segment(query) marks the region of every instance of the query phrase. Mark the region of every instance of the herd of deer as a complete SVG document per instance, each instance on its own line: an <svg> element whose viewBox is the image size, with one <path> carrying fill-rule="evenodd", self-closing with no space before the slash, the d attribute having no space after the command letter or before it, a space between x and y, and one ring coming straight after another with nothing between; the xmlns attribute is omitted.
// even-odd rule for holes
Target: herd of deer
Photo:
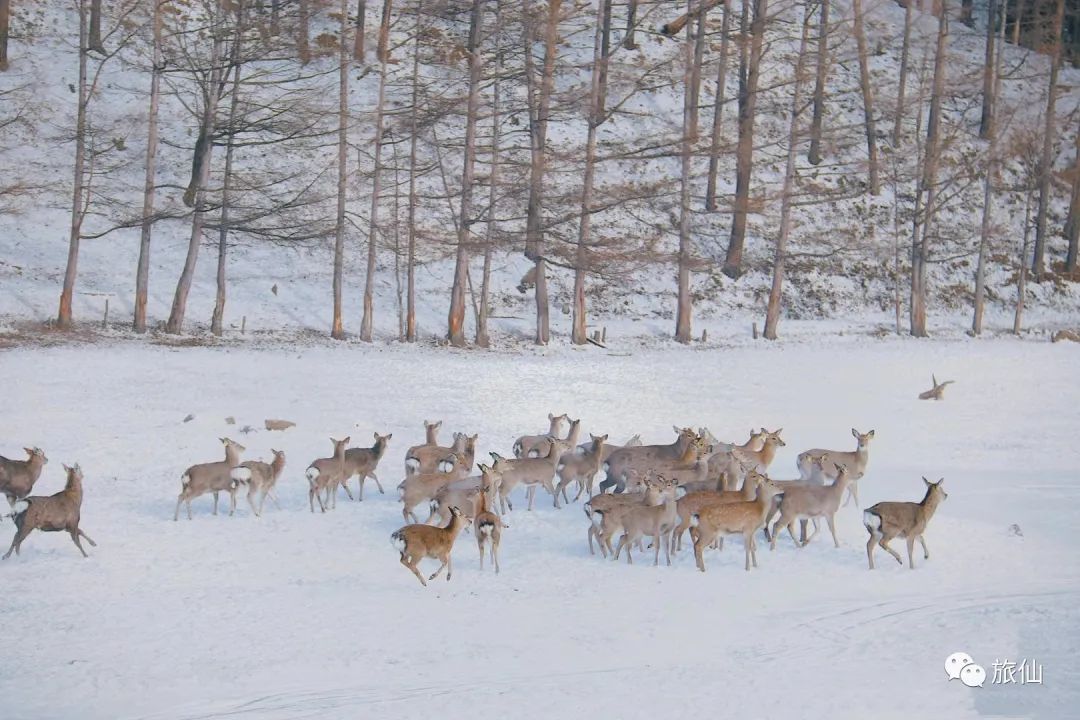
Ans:
<svg viewBox="0 0 1080 720"><path fill-rule="evenodd" d="M607 435L593 435L579 445L581 422L550 413L547 433L520 437L513 445L513 458L491 452L491 464L475 463L477 436L456 432L452 446L438 445L441 422L424 422L426 440L405 453L405 478L398 486L405 525L390 536L403 564L426 586L417 564L427 557L442 563L429 579L452 574L451 550L460 532L473 525L483 569L485 553L498 573L498 551L506 513L513 510L511 492L523 486L530 511L539 486L552 496L555 508L585 496L589 550L617 560L625 551L628 564L649 538L655 566L662 546L667 564L681 548L683 536L689 529L697 567L705 572L704 550L722 546L725 535L743 536L746 570L757 566L757 532L762 530L772 549L785 528L798 548L814 539L824 518L837 548L835 516L847 497L858 505L858 482L866 473L874 432L853 431L855 450L810 449L797 456L798 478L779 481L766 475L779 447L785 446L780 431L755 430L742 445L718 442L707 429L675 428L677 439L671 444L645 446L637 435L622 445L609 444ZM78 465L67 467L66 489L49 497L29 495L47 460L40 448L27 448L27 460L0 459L0 488L12 506L17 532L5 560L33 530L68 532L85 557L80 537L95 545L79 527L83 475ZM240 461L244 446L223 437L225 460L191 466L182 474L174 521L184 504L191 519L191 500L212 493L216 516L220 492L230 494L230 516L236 511L236 494L244 488L253 514L260 517L267 496L277 505L274 489L285 465L285 454L274 449L272 462ZM306 469L310 510L334 508L340 489L353 499L349 483L354 476L360 480L357 499L362 500L364 483L370 477L384 493L376 471L392 436L375 434L371 448L348 448L351 438L333 440L333 455L313 461ZM921 502L881 502L863 511L863 522L870 536L865 548L871 570L877 545L903 564L888 542L899 536L907 541L909 567L914 568L913 549L917 539L929 558L924 532L939 503L947 497L940 479L936 484L923 477L927 489ZM422 523L413 511L426 505L430 514ZM603 469L605 476L594 495L594 481ZM567 493L572 484L577 486L572 501Z"/></svg>

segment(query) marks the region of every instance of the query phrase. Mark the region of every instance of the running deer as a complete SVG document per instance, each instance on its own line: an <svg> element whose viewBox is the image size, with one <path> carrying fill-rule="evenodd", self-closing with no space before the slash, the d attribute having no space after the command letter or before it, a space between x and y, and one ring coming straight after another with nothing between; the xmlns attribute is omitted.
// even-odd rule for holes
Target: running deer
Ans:
<svg viewBox="0 0 1080 720"><path fill-rule="evenodd" d="M853 427L850 431L857 441L857 448L853 451L838 451L816 448L801 453L796 461L803 481L825 481L814 477L815 469L812 459L814 455L828 454L830 462L820 468L822 477L828 480L835 480L836 476L835 464L842 464L846 466L852 479L844 505L853 498L858 508L858 480L862 478L866 471L869 458L869 446L875 435L874 429L861 434Z"/></svg>
<svg viewBox="0 0 1080 720"><path fill-rule="evenodd" d="M238 466L240 456L246 448L228 438L219 438L225 449L225 460L221 461L194 465L188 468L181 477L182 489L178 497L173 521L178 520L181 504L186 504L188 518L192 520L191 500L207 493L213 493L214 501L213 514L217 516L219 494L222 490L230 493L230 517L234 514L236 506L236 494L237 486L231 476L232 469Z"/></svg>
<svg viewBox="0 0 1080 720"><path fill-rule="evenodd" d="M491 560L497 575L499 572L498 551L501 538L501 529L510 527L504 524L500 517L490 510L488 506L488 493L481 491L479 495L479 506L474 517L475 534L480 556L480 569L483 570L485 549L485 543L489 546Z"/></svg>
<svg viewBox="0 0 1080 720"><path fill-rule="evenodd" d="M374 436L374 445L369 448L351 448L346 450L344 455L345 475L344 486L348 488L348 480L355 475L358 476L359 482L358 500L363 501L364 482L368 478L374 479L381 495L385 493L375 472L378 465L385 452L392 434L380 435L376 432Z"/></svg>
<svg viewBox="0 0 1080 720"><path fill-rule="evenodd" d="M710 506L692 515L690 532L693 540L696 563L700 571L705 572L703 551L717 539L721 548L724 535L743 535L745 551L745 570L749 571L752 563L756 569L756 547L755 532L763 526L766 514L773 501L773 497L781 492L780 488L765 477L759 483L757 498L750 502L740 502Z"/></svg>
<svg viewBox="0 0 1080 720"><path fill-rule="evenodd" d="M451 553L455 540L468 521L457 506L451 508L451 519L445 527L437 527L424 524L413 524L402 527L391 535L391 543L400 553L400 562L412 572L425 587L427 583L416 567L421 559L428 558L439 560L443 564L427 579L434 580L445 567L447 581L451 579L452 571Z"/></svg>
<svg viewBox="0 0 1080 720"><path fill-rule="evenodd" d="M331 457L317 459L310 464L305 473L309 483L309 503L312 514L314 510L314 501L318 500L321 512L325 513L327 504L336 509L337 489L343 486L350 500L352 496L345 482L345 450L352 437L346 437L342 440L330 439L334 446L334 451ZM321 496L326 493L326 500Z"/></svg>
<svg viewBox="0 0 1080 720"><path fill-rule="evenodd" d="M440 490L454 482L462 479L460 472L456 467L456 457L452 455L448 460L451 464L452 469L448 472L417 473L408 477L398 486L399 494L399 499L403 504L402 514L405 522L419 523L414 512L415 508L434 499Z"/></svg>
<svg viewBox="0 0 1080 720"><path fill-rule="evenodd" d="M528 435L517 438L513 446L513 453L516 458L535 457L546 457L550 449L550 441L554 439L560 439L563 423L571 420L567 414L555 415L549 412L549 430L546 434L536 435Z"/></svg>
<svg viewBox="0 0 1080 720"><path fill-rule="evenodd" d="M596 539L603 557L615 554L611 542L616 532L622 529L620 518L622 514L637 506L656 506L662 504L664 498L661 486L647 477L641 484L644 489L642 491L617 494L602 493L592 497L583 506L589 521L588 539L590 554L595 554L592 540Z"/></svg>
<svg viewBox="0 0 1080 720"><path fill-rule="evenodd" d="M520 484L527 488L528 510L533 510L536 487L542 485L554 498L554 507L560 507L553 483L559 461L570 446L564 440L555 440L550 445L548 455L542 458L530 458L506 459L493 452L489 454L493 458L492 471L498 479L501 512L512 511L512 503L509 499L510 493Z"/></svg>
<svg viewBox="0 0 1080 720"><path fill-rule="evenodd" d="M750 502L756 499L759 483L764 476L752 471L746 477L741 490L735 491L722 491L710 490L689 492L677 501L676 506L679 521L673 530L670 541L674 553L682 549L682 537L685 531L690 527L693 515L701 512L706 508L714 505L727 504L738 502Z"/></svg>
<svg viewBox="0 0 1080 720"><path fill-rule="evenodd" d="M922 502L880 502L864 511L864 524L870 534L867 544L867 553L870 570L875 568L873 555L875 546L879 545L891 555L902 565L900 555L887 545L894 538L898 536L906 540L909 563L909 568L914 570L913 555L914 543L917 538L924 550L924 559L929 559L929 553L924 535L926 527L936 510L938 505L948 497L943 488L943 477L935 484L923 477L927 490Z"/></svg>
<svg viewBox="0 0 1080 720"><path fill-rule="evenodd" d="M17 531L9 549L3 557L5 560L14 552L19 555L22 543L33 530L48 532L64 531L69 533L74 543L85 559L88 556L81 543L80 538L86 539L94 548L97 544L79 528L83 492L82 488L83 472L77 463L72 467L64 466L67 476L65 488L61 491L50 496L32 496L16 501L13 516Z"/></svg>
<svg viewBox="0 0 1080 720"><path fill-rule="evenodd" d="M41 448L23 448L28 456L26 460L15 460L0 456L0 492L5 495L9 503L13 508L16 501L27 497L40 476L42 470L48 460Z"/></svg>
<svg viewBox="0 0 1080 720"><path fill-rule="evenodd" d="M659 462L666 462L676 460L683 456L689 446L698 436L693 429L673 427L678 436L675 442L669 445L648 445L621 448L611 453L607 461L603 464L606 474L606 479L600 483L600 491L605 492L613 487L615 492L620 493L625 491L629 473L634 472L643 477Z"/></svg>
<svg viewBox="0 0 1080 720"><path fill-rule="evenodd" d="M423 423L425 430L426 439L424 444L414 446L409 448L406 453L405 458L406 475L411 473L410 465L417 467L419 462L417 455L417 451L426 448L438 447L437 437L443 421L430 422L424 419Z"/></svg>
<svg viewBox="0 0 1080 720"><path fill-rule="evenodd" d="M564 502L570 504L565 490L571 482L577 482L577 493L574 498L575 503L585 491L588 497L592 496L595 475L599 472L603 459L606 446L607 435L598 436L590 434L591 440L587 449L582 453L576 453L570 452L564 453L555 470L560 480L556 488L556 500L561 493Z"/></svg>
<svg viewBox="0 0 1080 720"><path fill-rule="evenodd" d="M840 507L842 498L852 479L846 466L841 463L835 463L837 477L833 484L825 486L807 483L792 483L782 488L783 494L779 507L780 518L772 528L770 542L770 549L774 549L778 535L783 528L787 529L797 548L805 547L819 531L818 518L825 517L836 548L840 548L835 528L835 515ZM813 520L815 530L801 542L795 538L793 527L796 519L801 520Z"/></svg>
<svg viewBox="0 0 1080 720"><path fill-rule="evenodd" d="M923 392L919 394L918 398L922 400L942 400L945 387L955 382L956 381L948 380L938 384L935 374L932 374L932 381L933 387L929 390Z"/></svg>
<svg viewBox="0 0 1080 720"><path fill-rule="evenodd" d="M670 532L677 522L676 495L677 485L674 480L666 479L661 475L657 475L655 483L662 498L660 505L646 505L630 506L626 512L619 515L618 522L622 529L623 533L615 549L614 560L618 560L622 548L626 549L627 563L632 564L631 547L645 536L651 537L654 548L654 566L658 566L660 546L664 545L666 562L670 567ZM612 518L604 517L605 524Z"/></svg>
<svg viewBox="0 0 1080 720"><path fill-rule="evenodd" d="M271 449L273 459L270 464L260 461L246 461L231 470L230 475L233 481L239 485L244 485L248 486L247 500L255 516L260 518L265 500L269 496L277 509L281 509L273 490L285 465L285 452ZM257 507L254 501L255 496L261 492Z"/></svg>

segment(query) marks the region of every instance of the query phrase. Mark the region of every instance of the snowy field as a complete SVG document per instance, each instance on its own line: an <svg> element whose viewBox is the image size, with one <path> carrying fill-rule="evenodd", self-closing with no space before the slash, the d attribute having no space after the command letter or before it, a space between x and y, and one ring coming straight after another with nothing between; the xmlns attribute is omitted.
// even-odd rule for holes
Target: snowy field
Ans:
<svg viewBox="0 0 1080 720"><path fill-rule="evenodd" d="M798 341L701 352L667 347L614 356L562 347L519 355L399 347L173 348L133 342L11 350L0 353L7 412L0 414L0 453L20 457L22 445L42 445L51 460L35 490L46 495L63 486L62 463L80 462L86 473L82 528L99 544L84 561L66 535L36 533L0 568L5 643L0 655L0 718L172 719L407 718L432 713L451 718L656 718L702 716L844 718L1068 717L1080 701L1080 566L1072 540L1080 501L1080 347L1029 340L935 341L833 337L823 346ZM421 419L444 419L444 438L456 430L480 433L480 451L508 452L517 434L542 431L549 411L583 418L583 430L669 443L672 424L708 426L717 437L742 441L751 427L782 428L787 443L771 468L774 478L794 477L796 453L813 446L851 448L850 427L877 430L860 500L919 500L923 476L945 478L949 496L928 528L931 558L910 571L878 552L876 572L867 571L861 513L849 506L838 515L839 550L823 535L800 551L786 537L771 554L763 544L757 571L745 573L740 539L707 556L704 576L685 549L671 567L606 562L589 554L581 505L557 511L542 491L535 512L511 512L501 548L502 573L480 572L472 535L458 538L453 580L421 588L387 541L402 520L395 493L405 448L422 440ZM191 463L219 459L224 434L247 445L246 458L268 457L271 446L286 451L289 461L278 487L283 508L254 519L243 500L235 517L211 517L209 497L195 501L195 520L171 520L181 472ZM303 469L330 451L329 437L351 434L354 444L368 444L374 431L394 433L379 473L388 494L381 497L371 482L364 503L342 501L326 515L309 513ZM1032 659L1044 666L1043 685L991 685L991 662ZM944 658L965 650L988 670L986 687L970 689L944 676ZM944 402L919 402L931 374L956 380ZM237 433L271 416L292 419L298 426L284 433ZM5 551L14 525L0 522L0 543Z"/></svg>

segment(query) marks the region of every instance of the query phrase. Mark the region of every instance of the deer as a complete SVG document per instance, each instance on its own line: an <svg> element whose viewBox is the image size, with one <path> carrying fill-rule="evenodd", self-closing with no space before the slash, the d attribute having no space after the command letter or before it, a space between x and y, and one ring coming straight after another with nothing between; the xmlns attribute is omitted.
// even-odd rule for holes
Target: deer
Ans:
<svg viewBox="0 0 1080 720"><path fill-rule="evenodd" d="M16 460L0 456L0 490L6 497L10 506L14 507L15 502L28 496L39 478L42 470L48 461L44 451L37 447L30 448L23 448L27 454L27 460Z"/></svg>
<svg viewBox="0 0 1080 720"><path fill-rule="evenodd" d="M334 451L332 457L316 459L308 467L305 473L309 483L309 503L312 514L314 510L314 501L318 500L321 512L325 513L327 504L336 509L337 488L343 485L349 498L353 499L350 491L345 483L345 451L352 437L346 437L341 440L330 439L334 446ZM326 495L325 503L322 496L325 491Z"/></svg>
<svg viewBox="0 0 1080 720"><path fill-rule="evenodd" d="M463 433L454 433L454 444L450 447L432 446L415 450L414 455L406 460L406 477L420 473L429 473L437 471L447 471L447 466L450 462L451 456L455 456L459 464L458 468L463 467L465 472L471 471L475 452L475 447L478 435L469 436Z"/></svg>
<svg viewBox="0 0 1080 720"><path fill-rule="evenodd" d="M520 483L527 488L528 510L532 511L536 487L541 485L554 496L554 507L560 507L553 483L559 461L569 446L564 440L555 440L550 445L548 456L541 458L506 459L494 452L490 453L493 460L491 468L499 483L500 506L503 513L513 510L512 503L509 499L510 494Z"/></svg>
<svg viewBox="0 0 1080 720"><path fill-rule="evenodd" d="M483 502L493 502L497 488L497 480L490 467L480 463L478 467L482 476L452 482L440 488L430 500L431 513L425 523L430 524L437 515L441 524L447 522L450 515L449 509L453 506L459 507L468 519L475 519Z"/></svg>
<svg viewBox="0 0 1080 720"><path fill-rule="evenodd" d="M672 531L670 543L674 553L682 549L682 537L684 533L691 525L692 516L713 505L726 504L737 502L750 502L756 499L759 483L763 476L751 470L744 482L742 488L737 491L731 491L709 490L690 492L677 500L676 507L679 521Z"/></svg>
<svg viewBox="0 0 1080 720"><path fill-rule="evenodd" d="M942 400L945 387L955 382L956 381L948 380L938 384L935 374L932 374L932 388L919 394L918 398L922 400Z"/></svg>
<svg viewBox="0 0 1080 720"><path fill-rule="evenodd" d="M508 527L499 516L490 510L488 506L488 494L485 490L478 493L479 504L473 520L480 558L480 569L483 571L485 550L485 544L489 545L491 561L497 574L499 574L498 551L501 538L501 530Z"/></svg>
<svg viewBox="0 0 1080 720"><path fill-rule="evenodd" d="M412 572L426 588L427 583L417 568L419 561L425 558L440 560L442 564L427 580L435 580L445 567L447 581L451 579L452 571L451 553L455 540L468 521L457 506L451 508L451 519L445 527L439 527L423 524L411 524L403 527L391 534L391 543L400 553L400 562Z"/></svg>
<svg viewBox="0 0 1080 720"><path fill-rule="evenodd" d="M817 518L825 517L836 548L840 547L835 528L835 515L839 508L844 494L852 479L846 466L842 463L835 463L837 476L833 484L825 486L807 483L793 483L782 488L783 494L779 507L780 517L772 529L769 548L774 550L778 534L786 527L797 548L805 547L819 531ZM815 524L814 531L801 542L795 536L793 529L795 519L813 519Z"/></svg>
<svg viewBox="0 0 1080 720"><path fill-rule="evenodd" d="M343 484L347 489L349 479L355 475L358 476L359 482L358 501L363 501L364 482L369 477L375 481L380 494L385 494L375 471L385 452L392 434L380 435L376 432L374 436L374 445L369 448L349 448L344 452L345 476Z"/></svg>
<svg viewBox="0 0 1080 720"><path fill-rule="evenodd" d="M783 447L787 444L781 439L782 428L771 432L762 427L762 444L759 450L740 449L736 448L731 452L735 457L749 463L759 472L765 474L774 459L778 447Z"/></svg>
<svg viewBox="0 0 1080 720"><path fill-rule="evenodd" d="M710 458L708 479L720 484L723 491L735 490L745 475L741 470L740 463L733 451L739 451L743 453L756 452L762 450L766 434L765 430L757 431L751 429L748 441L740 445L733 445L724 452L714 453ZM714 445L723 445L712 440Z"/></svg>
<svg viewBox="0 0 1080 720"><path fill-rule="evenodd" d="M707 443L704 437L698 436L688 446L682 457L673 462L662 462L652 468L654 473L662 473L673 482L684 489L688 486L696 488L708 483L709 461L714 452L715 446Z"/></svg>
<svg viewBox="0 0 1080 720"><path fill-rule="evenodd" d="M922 479L926 486L926 493L921 502L880 502L865 510L863 516L865 526L870 535L866 548L870 571L875 568L873 552L877 544L886 550L899 564L903 564L899 554L889 547L888 543L897 536L906 539L909 568L914 570L913 553L915 539L919 541L924 552L924 559L929 560L929 553L924 535L928 523L933 516L939 504L949 497L943 487L944 477L936 483L931 482L924 475Z"/></svg>
<svg viewBox="0 0 1080 720"><path fill-rule="evenodd" d="M261 517L264 503L268 495L279 510L281 509L273 490L285 465L285 452L271 449L273 459L270 464L260 461L245 461L230 471L230 476L236 485L248 485L247 500L255 516ZM254 497L261 492L257 507L254 501Z"/></svg>
<svg viewBox="0 0 1080 720"><path fill-rule="evenodd" d="M456 456L450 455L451 468L448 472L438 471L427 473L419 473L409 476L398 486L399 494L399 499L403 504L402 514L405 522L419 523L413 509L434 499L440 490L454 482L462 479L460 471L456 467Z"/></svg>
<svg viewBox="0 0 1080 720"><path fill-rule="evenodd" d="M556 467L556 472L560 480L556 488L556 499L561 494L563 499L568 505L571 501L567 498L566 489L571 482L577 482L578 490L572 502L576 502L584 490L590 498L592 495L594 478L599 471L602 463L606 446L607 435L598 436L590 434L591 441L585 453L564 453Z"/></svg>
<svg viewBox="0 0 1080 720"><path fill-rule="evenodd" d="M9 549L2 559L7 560L12 553L20 554L21 544L32 531L53 532L64 531L69 533L74 543L85 558L89 557L81 543L80 538L87 540L93 548L97 544L79 527L83 492L82 487L83 473L77 462L73 467L63 466L67 475L66 483L63 490L50 496L32 496L16 501L12 516L16 527L16 534Z"/></svg>
<svg viewBox="0 0 1080 720"><path fill-rule="evenodd" d="M860 434L857 429L852 428L851 432L857 443L856 451L838 451L815 448L801 453L796 460L803 481L825 481L814 477L815 469L811 457L827 453L831 462L819 467L822 477L829 480L836 480L836 469L827 465L843 464L847 467L853 479L844 506L853 498L858 508L858 480L866 473L869 457L869 446L875 435L875 430Z"/></svg>
<svg viewBox="0 0 1080 720"><path fill-rule="evenodd" d="M417 451L426 448L434 447L438 446L437 436L443 421L430 422L424 419L423 423L425 430L426 439L424 444L413 446L408 449L405 457L406 475L411 474L410 463L414 466L418 465L418 460L416 456Z"/></svg>
<svg viewBox="0 0 1080 720"><path fill-rule="evenodd" d="M188 468L181 477L182 489L178 497L173 521L178 520L181 504L186 504L188 520L192 520L191 500L207 493L213 493L214 501L213 514L217 516L219 494L222 490L230 493L230 517L234 514L236 506L236 484L231 476L232 469L238 466L240 456L246 448L228 438L219 438L225 449L225 460L221 461L194 465Z"/></svg>
<svg viewBox="0 0 1080 720"><path fill-rule="evenodd" d="M809 480L798 479L790 480L783 480L773 479L774 483L780 486L782 490L790 486L800 486L809 484L823 486L829 484L823 470L828 464L829 454L825 452L815 455L810 455L808 459L812 467ZM766 539L771 541L772 537L771 528L773 519L779 511L780 498L778 497L769 512L763 529ZM800 523L800 542L806 542L808 521L806 518L801 518ZM818 526L816 518L814 520L816 530Z"/></svg>
<svg viewBox="0 0 1080 720"><path fill-rule="evenodd" d="M606 462L609 458L612 452L622 448L635 447L641 447L642 443L640 434L635 434L622 445L617 445L609 443L605 443L601 456L601 463ZM591 447L592 441L584 443L578 445L576 452L580 454L588 451Z"/></svg>
<svg viewBox="0 0 1080 720"><path fill-rule="evenodd" d="M608 459L603 465L607 476L600 484L600 491L604 492L613 487L616 493L625 492L629 471L635 471L642 476L659 462L676 460L683 456L690 444L698 437L693 429L673 427L679 438L671 445L646 445L635 447L624 447L611 453Z"/></svg>
<svg viewBox="0 0 1080 720"><path fill-rule="evenodd" d="M740 534L744 537L745 557L745 570L749 571L752 565L757 568L755 532L764 525L766 514L773 501L773 497L781 492L780 488L767 478L762 478L759 483L756 500L748 502L739 502L709 506L692 515L690 533L693 540L696 563L699 570L705 572L703 552L714 540L718 540L721 547L724 535Z"/></svg>
<svg viewBox="0 0 1080 720"><path fill-rule="evenodd" d="M630 505L626 512L617 515L617 521L623 532L615 549L614 560L617 561L623 548L626 549L627 563L632 564L631 547L645 536L653 537L654 555L654 566L658 566L660 546L664 544L666 563L671 566L669 533L678 520L676 505L676 482L658 474L655 481L662 499L660 505ZM607 515L604 519L605 526L612 517Z"/></svg>
<svg viewBox="0 0 1080 720"><path fill-rule="evenodd" d="M550 441L554 439L560 439L563 422L571 420L567 414L557 415L548 413L549 430L546 434L520 436L513 445L513 453L515 458L534 457L542 457L548 455Z"/></svg>
<svg viewBox="0 0 1080 720"><path fill-rule="evenodd" d="M650 477L646 477L641 484L644 489L640 491L617 494L602 493L592 497L584 505L585 512L590 521L588 535L590 554L595 554L593 547L593 538L597 540L603 558L614 554L614 549L611 545L612 538L622 527L619 517L633 507L642 505L655 506L663 503L664 497L661 486Z"/></svg>

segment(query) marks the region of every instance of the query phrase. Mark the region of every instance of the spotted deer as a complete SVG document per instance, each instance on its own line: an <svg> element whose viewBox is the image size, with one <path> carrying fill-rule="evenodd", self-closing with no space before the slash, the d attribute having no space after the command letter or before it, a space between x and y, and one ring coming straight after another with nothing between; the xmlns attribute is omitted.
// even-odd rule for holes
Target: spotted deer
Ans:
<svg viewBox="0 0 1080 720"><path fill-rule="evenodd" d="M712 505L727 504L737 502L750 502L756 499L759 483L763 476L751 470L744 482L742 489L735 491L724 491L710 490L691 492L678 499L676 506L679 521L673 529L670 542L674 552L678 552L682 547L682 536L690 526L693 515L699 513Z"/></svg>
<svg viewBox="0 0 1080 720"><path fill-rule="evenodd" d="M763 526L766 514L773 501L773 497L782 490L765 477L759 483L757 498L750 502L739 502L710 506L692 515L690 532L694 543L695 560L700 571L705 572L705 566L703 556L704 550L716 540L722 548L723 536L737 534L743 536L745 552L745 570L749 571L752 563L757 568L755 532Z"/></svg>

